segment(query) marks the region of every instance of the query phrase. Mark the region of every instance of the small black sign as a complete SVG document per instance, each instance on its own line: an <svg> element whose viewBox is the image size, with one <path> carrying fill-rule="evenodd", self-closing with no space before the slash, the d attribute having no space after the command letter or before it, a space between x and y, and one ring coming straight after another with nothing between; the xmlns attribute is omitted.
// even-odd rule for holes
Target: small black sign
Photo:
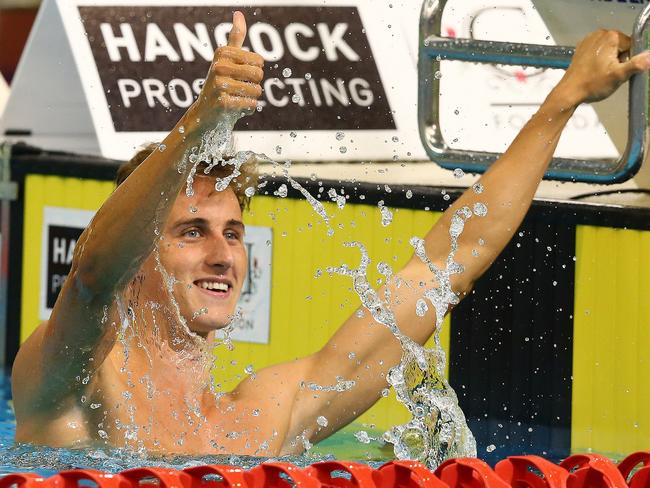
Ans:
<svg viewBox="0 0 650 488"><path fill-rule="evenodd" d="M154 7L85 7L79 9L107 100L115 130L119 132L169 131L195 99L208 69L216 46L225 44L233 9L243 10L248 22L248 34L245 46L263 56L266 61L262 112L239 122L238 130L314 130L395 129L394 121L364 27L356 7L312 7L298 6L242 8L238 6Z"/></svg>
<svg viewBox="0 0 650 488"><path fill-rule="evenodd" d="M46 284L47 288L46 293L46 305L49 309L53 308L59 293L69 273L75 248L77 241L84 229L82 228L51 225L48 228L47 278Z"/></svg>

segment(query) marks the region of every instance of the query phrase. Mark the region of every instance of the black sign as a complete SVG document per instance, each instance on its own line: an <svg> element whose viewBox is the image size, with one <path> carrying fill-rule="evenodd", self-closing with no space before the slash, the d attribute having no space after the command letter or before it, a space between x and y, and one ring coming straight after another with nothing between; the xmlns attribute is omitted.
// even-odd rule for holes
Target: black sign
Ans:
<svg viewBox="0 0 650 488"><path fill-rule="evenodd" d="M49 309L53 308L60 291L70 270L74 251L77 241L84 229L75 227L69 227L50 225L47 232L48 238L47 270L46 285L47 289L46 298L46 305Z"/></svg>
<svg viewBox="0 0 650 488"><path fill-rule="evenodd" d="M248 22L248 34L245 46L263 56L266 61L262 113L240 121L239 130L314 130L395 129L395 125L365 30L356 7L262 7L249 8L216 6L178 7L78 7L107 99L116 132L169 131L195 99L210 65L215 47L226 43L233 10L243 10Z"/></svg>

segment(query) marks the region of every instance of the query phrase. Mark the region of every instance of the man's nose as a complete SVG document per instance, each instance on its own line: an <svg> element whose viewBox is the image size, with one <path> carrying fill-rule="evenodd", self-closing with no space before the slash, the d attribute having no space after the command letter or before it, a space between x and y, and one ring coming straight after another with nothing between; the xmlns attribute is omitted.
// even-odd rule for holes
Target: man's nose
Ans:
<svg viewBox="0 0 650 488"><path fill-rule="evenodd" d="M231 247L223 236L219 236L212 240L211 241L206 258L206 262L212 267L216 267L226 270L233 266L234 256Z"/></svg>

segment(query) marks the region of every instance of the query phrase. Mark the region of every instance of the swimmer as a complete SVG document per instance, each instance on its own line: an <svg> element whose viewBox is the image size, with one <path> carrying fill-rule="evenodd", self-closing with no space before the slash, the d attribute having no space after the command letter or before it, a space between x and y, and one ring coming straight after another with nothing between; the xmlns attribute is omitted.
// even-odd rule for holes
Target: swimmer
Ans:
<svg viewBox="0 0 650 488"><path fill-rule="evenodd" d="M122 181L78 241L70 273L49 320L41 324L20 349L13 368L13 396L17 422L16 441L59 447L105 446L134 448L164 454L246 454L268 456L300 453L307 442L316 443L355 419L380 399L389 369L398 363L403 352L394 336L368 315L351 314L321 350L293 361L268 367L246 376L233 391L223 392L213 383L211 346L216 332L226 326L233 315L247 272L242 211L246 203L246 178L254 182L256 177L245 168L224 192L215 191L215 176L224 176L223 169L195 178L193 196L184 191L190 165L179 173L178 163L227 112L254 111L261 89L263 61L260 55L241 49L247 28L242 13L235 12L228 45L217 50L201 95L163 141L165 151L155 150L130 162L120 173ZM587 36L577 47L571 66L505 153L480 179L484 192L466 191L425 235L427 257L443 268L449 251L449 226L455 210L481 202L490 210L485 218L470 220L459 240L456 260L465 266L464 273L453 275L452 288L462 298L499 255L523 220L554 151L563 128L579 104L606 98L633 75L650 68L650 52L627 59L631 39L620 32L600 30ZM435 285L434 276L415 256L397 274L412 286L387 285L394 299L392 308L402 332L422 344L433 334L436 321L432 307L423 317L415 313L423 288ZM304 385L336 385L340 378L356 381L354 387L343 392L332 388L315 391ZM480 238L485 242L478 258L471 253ZM297 336L311 324L291 324ZM217 351L220 361L229 352L222 345Z"/></svg>

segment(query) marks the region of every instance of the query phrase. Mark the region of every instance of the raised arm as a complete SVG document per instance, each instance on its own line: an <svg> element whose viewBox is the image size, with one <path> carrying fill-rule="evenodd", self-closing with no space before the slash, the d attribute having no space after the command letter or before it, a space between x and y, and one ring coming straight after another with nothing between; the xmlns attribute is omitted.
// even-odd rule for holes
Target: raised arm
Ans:
<svg viewBox="0 0 650 488"><path fill-rule="evenodd" d="M155 246L157 229L161 230L172 206L192 166L188 161L188 153L199 146L203 135L227 117L232 118L241 113L254 111L261 87L263 59L258 55L241 49L246 33L246 24L242 13L235 12L228 46L217 49L201 94L158 147L113 193L102 206L87 229L82 234L75 249L71 270L48 322L41 325L20 350L14 366L14 385L22 390L17 392L15 399L34 406L34 398L46 398L52 404L81 384L74 377L84 376L99 366L114 343L116 331L105 318L114 301L114 294L130 281ZM34 378L34 371L43 372L42 378Z"/></svg>
<svg viewBox="0 0 650 488"><path fill-rule="evenodd" d="M650 52L643 53L625 62L619 61L619 56L625 56L630 47L629 37L616 31L599 30L591 34L579 43L571 65L560 82L550 93L535 115L527 123L506 151L478 181L484 192L467 191L449 208L425 238L427 255L437 261L443 261L449 251L449 240L444 238L449 228L453 214L463 207L473 208L477 202L487 205L487 218L473 218L466 226L458 242L457 261L463 264L465 271L456 277L453 282L454 290L464 296L503 250L522 221L531 203L537 188L550 162L563 129L580 103L602 100L610 95L633 75L650 68ZM472 256L472 250L477 248L478 239L485 241L478 256Z"/></svg>
<svg viewBox="0 0 650 488"><path fill-rule="evenodd" d="M453 277L452 288L462 298L502 251L524 218L555 149L563 128L579 104L599 100L608 96L633 75L650 68L650 53L644 53L624 62L619 59L630 47L629 37L617 32L600 30L587 36L578 46L570 67L561 80L503 155L479 180L484 190L479 194L470 189L449 208L424 238L427 257L439 267L444 268L450 249L450 223L455 212L464 207L473 208L475 203L483 203L489 209L486 216L468 221L459 240L455 260L464 266L464 272ZM315 440L327 436L359 415L379 399L381 390L387 386L385 376L390 368L399 362L402 350L394 336L383 326L374 321L367 312L362 319L353 313L322 350L303 361L303 382L324 385L336 384L338 376L356 383L349 392L327 392L298 388L288 438L289 442L304 432ZM414 256L399 274L405 284L398 288L390 282L391 307L401 331L422 345L436 329L436 319L432 305L423 317L416 314L416 301L423 297L423 290L437 285L433 276L419 258ZM320 428L315 420L320 414L328 418L327 428ZM485 243L477 257L471 255L480 237ZM284 447L287 452L300 448L288 444ZM379 296L384 297L385 288L380 288Z"/></svg>

